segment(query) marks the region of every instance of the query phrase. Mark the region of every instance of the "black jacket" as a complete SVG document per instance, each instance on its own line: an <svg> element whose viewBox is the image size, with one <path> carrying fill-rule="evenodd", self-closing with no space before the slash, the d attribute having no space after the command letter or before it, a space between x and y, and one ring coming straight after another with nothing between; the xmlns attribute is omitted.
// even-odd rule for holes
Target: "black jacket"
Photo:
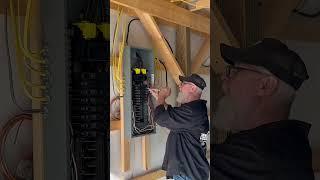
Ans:
<svg viewBox="0 0 320 180"><path fill-rule="evenodd" d="M222 144L214 145L213 150L213 155L212 174L214 180L313 180L314 176L312 168L312 154L308 139L308 133L310 128L310 124L294 120L283 120L258 127L251 130L243 131L232 135Z"/></svg>
<svg viewBox="0 0 320 180"><path fill-rule="evenodd" d="M171 130L167 140L166 146L166 150L162 167L163 170L167 171L167 176L180 175L185 175L194 180L207 180L209 175L209 164L206 158L205 153L200 143L200 137L201 133L207 133L209 130L209 123L207 113L206 100L196 100L182 105L179 107L173 107L169 105L166 110L163 104L155 108L154 117L157 124Z"/></svg>

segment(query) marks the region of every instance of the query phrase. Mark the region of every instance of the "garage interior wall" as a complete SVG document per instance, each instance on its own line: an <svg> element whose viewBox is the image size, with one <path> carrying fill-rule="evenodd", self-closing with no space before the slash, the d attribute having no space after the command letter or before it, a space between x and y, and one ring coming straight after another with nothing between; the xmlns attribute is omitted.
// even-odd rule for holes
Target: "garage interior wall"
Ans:
<svg viewBox="0 0 320 180"><path fill-rule="evenodd" d="M156 134L150 135L150 168L147 172L142 169L141 137L131 139L131 149L130 156L131 160L130 165L131 169L125 173L121 173L120 168L120 130L110 131L110 178L115 180L123 178L127 179L136 176L145 174L150 171L156 170L161 168L167 137L169 133L168 129L157 126ZM130 28L130 32L128 40L128 45L135 47L151 49L153 48L152 41L147 32L139 21L132 21ZM175 28L165 25L158 24L161 31L172 47L174 53L177 51L175 47L176 37L176 32ZM193 33L190 33L191 59L195 57L205 38ZM175 101L178 91L177 87L170 74L168 72L168 84L171 89L171 96L167 99L167 103L176 106ZM112 10L110 12L110 49L112 46L114 29L118 13L118 11ZM202 99L208 100L207 101L208 110L210 107L209 99L210 81L209 75L200 74L208 84L203 93ZM123 14L122 19L120 24L128 24L130 20L134 18ZM115 97L112 88L113 79L110 79L110 98ZM118 41L121 41L122 30L119 30L119 37ZM209 56L205 63L207 66L210 61ZM165 78L165 72L162 73L164 80ZM112 78L111 74L109 78Z"/></svg>

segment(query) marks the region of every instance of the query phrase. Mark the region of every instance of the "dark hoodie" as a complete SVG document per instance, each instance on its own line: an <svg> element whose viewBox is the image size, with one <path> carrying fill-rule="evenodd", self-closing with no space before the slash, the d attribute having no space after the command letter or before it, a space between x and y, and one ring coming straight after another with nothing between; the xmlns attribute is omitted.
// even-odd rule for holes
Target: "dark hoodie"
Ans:
<svg viewBox="0 0 320 180"><path fill-rule="evenodd" d="M310 124L295 120L285 120L271 123L252 129L233 134L222 144L214 145L213 150L213 155L212 174L214 180L314 180L314 176L312 168L312 154L308 139L308 133L310 128Z"/></svg>
<svg viewBox="0 0 320 180"><path fill-rule="evenodd" d="M154 118L157 124L158 124L171 130L167 140L166 146L166 150L162 167L163 170L167 171L167 176L180 175L184 175L194 180L207 180L209 175L209 164L206 158L205 152L202 147L200 141L200 137L201 133L207 133L209 130L209 123L207 113L206 100L198 100L183 104L179 107L173 107L169 105L166 110L163 104L159 106L155 109Z"/></svg>

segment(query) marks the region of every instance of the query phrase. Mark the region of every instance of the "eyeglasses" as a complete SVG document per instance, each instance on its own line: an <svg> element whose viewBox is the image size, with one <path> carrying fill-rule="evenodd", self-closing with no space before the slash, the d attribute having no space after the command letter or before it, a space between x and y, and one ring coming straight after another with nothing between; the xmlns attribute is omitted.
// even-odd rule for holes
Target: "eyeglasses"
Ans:
<svg viewBox="0 0 320 180"><path fill-rule="evenodd" d="M241 67L237 67L233 65L228 65L227 67L226 65L226 69L225 73L226 77L230 78L231 77L238 73L239 72L244 70L253 72L261 74L271 75L260 71L246 68Z"/></svg>

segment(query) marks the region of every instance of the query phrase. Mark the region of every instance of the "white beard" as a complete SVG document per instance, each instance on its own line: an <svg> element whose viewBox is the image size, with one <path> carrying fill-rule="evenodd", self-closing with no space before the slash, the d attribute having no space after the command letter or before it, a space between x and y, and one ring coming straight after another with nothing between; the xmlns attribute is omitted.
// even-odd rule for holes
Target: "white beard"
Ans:
<svg viewBox="0 0 320 180"><path fill-rule="evenodd" d="M186 95L181 92L179 92L177 98L176 99L177 103L181 105L182 104L186 103L187 101Z"/></svg>
<svg viewBox="0 0 320 180"><path fill-rule="evenodd" d="M235 110L234 106L230 97L226 96L224 96L219 100L217 109L215 113L214 119L214 124L217 128L226 129L233 129L233 126L236 124L235 119Z"/></svg>

